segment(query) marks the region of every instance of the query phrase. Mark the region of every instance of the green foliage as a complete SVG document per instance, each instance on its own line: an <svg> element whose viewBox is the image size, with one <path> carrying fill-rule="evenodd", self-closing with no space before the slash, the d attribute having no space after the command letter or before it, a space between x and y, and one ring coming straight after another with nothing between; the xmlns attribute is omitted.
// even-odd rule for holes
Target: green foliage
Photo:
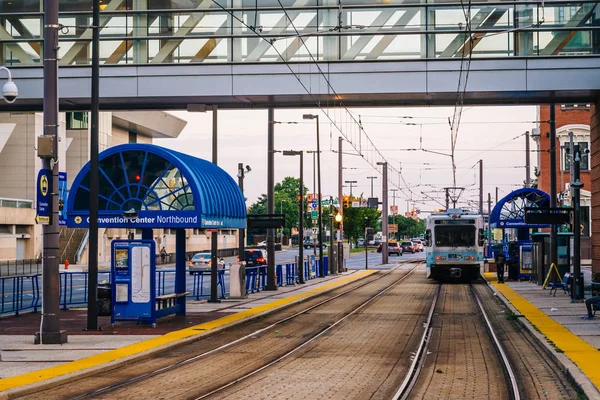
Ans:
<svg viewBox="0 0 600 400"><path fill-rule="evenodd" d="M344 235L351 241L356 242L359 237L364 237L365 219L367 220L368 226L374 228L375 233L379 230L381 225L380 220L380 213L375 209L365 207L355 208L344 208Z"/></svg>
<svg viewBox="0 0 600 400"><path fill-rule="evenodd" d="M419 236L425 233L426 228L424 219L416 220L399 215L389 217L388 223L393 223L398 224L398 231L396 235L396 239L407 238L411 238Z"/></svg>
<svg viewBox="0 0 600 400"><path fill-rule="evenodd" d="M285 177L284 180L278 183L274 187L274 211L276 214L283 213L285 216L285 226L283 232L286 235L291 235L291 229L298 227L298 216L299 208L298 199L300 180L292 177ZM267 195L263 194L258 200L249 207L249 214L267 214ZM255 234L265 234L266 230L259 230L251 229L248 233L251 238ZM304 187L304 193L308 193L308 189ZM305 217L305 226L309 226ZM307 207L305 203L305 209Z"/></svg>

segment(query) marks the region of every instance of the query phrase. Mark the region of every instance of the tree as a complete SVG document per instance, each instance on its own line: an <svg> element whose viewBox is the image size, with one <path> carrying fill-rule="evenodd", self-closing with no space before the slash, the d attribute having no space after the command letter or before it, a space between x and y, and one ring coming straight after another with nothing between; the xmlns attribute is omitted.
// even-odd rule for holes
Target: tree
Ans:
<svg viewBox="0 0 600 400"><path fill-rule="evenodd" d="M344 215L344 234L348 239L350 241L356 242L358 238L364 236L365 224L365 217L369 227L373 227L375 231L379 230L380 224L380 213L375 209L364 207L352 208L354 207L344 208L343 217Z"/></svg>
<svg viewBox="0 0 600 400"><path fill-rule="evenodd" d="M274 208L276 214L281 213L285 215L285 225L282 232L286 235L290 235L292 228L298 228L298 208L299 204L298 197L298 192L300 183L299 179L291 177L285 177L284 180L278 183L274 187ZM267 214L267 195L263 194L258 200L249 207L249 214ZM256 234L265 234L264 229L250 229L248 232L249 238ZM304 187L304 193L308 193L308 189ZM305 209L307 207L305 202ZM305 225L306 226L306 218Z"/></svg>
<svg viewBox="0 0 600 400"><path fill-rule="evenodd" d="M398 224L398 228L397 237L400 238L405 237L410 238L418 236L425 233L425 223L423 219L416 220L412 218L408 218L400 215L393 217L389 217L389 223L394 223L393 221Z"/></svg>

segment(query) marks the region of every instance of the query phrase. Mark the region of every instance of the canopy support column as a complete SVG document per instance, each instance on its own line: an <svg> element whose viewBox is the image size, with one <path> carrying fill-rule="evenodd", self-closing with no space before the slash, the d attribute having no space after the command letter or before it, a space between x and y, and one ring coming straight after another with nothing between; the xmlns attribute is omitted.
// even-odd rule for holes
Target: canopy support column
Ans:
<svg viewBox="0 0 600 400"><path fill-rule="evenodd" d="M175 293L186 293L186 231L183 227L176 229L176 254ZM185 316L186 314L186 296L178 297L178 302L180 307L176 315Z"/></svg>

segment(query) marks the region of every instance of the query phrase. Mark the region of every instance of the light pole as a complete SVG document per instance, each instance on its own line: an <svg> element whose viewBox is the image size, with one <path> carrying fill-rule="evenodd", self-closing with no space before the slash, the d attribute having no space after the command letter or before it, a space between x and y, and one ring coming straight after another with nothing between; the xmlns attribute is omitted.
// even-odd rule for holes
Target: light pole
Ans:
<svg viewBox="0 0 600 400"><path fill-rule="evenodd" d="M337 255L338 255L337 259L338 267L338 273L344 272L343 271L343 245L342 243L343 239L342 234L343 236L343 231L342 226L343 216L340 212L344 208L340 205L338 208L338 212L336 216L335 217L335 221L337 222L340 229L340 233L338 237L338 241L337 246L338 251Z"/></svg>
<svg viewBox="0 0 600 400"><path fill-rule="evenodd" d="M320 148L319 125L319 116L312 114L304 114L302 119L309 120L316 119L316 129L317 151L317 168L318 192L317 196L318 202L318 225L319 255L319 277L324 277L323 262L323 247L322 245L323 231L321 192L321 179L320 156Z"/></svg>
<svg viewBox="0 0 600 400"><path fill-rule="evenodd" d="M4 101L8 103L14 103L18 96L18 89L16 85L12 80L12 76L11 72L8 68L4 66L0 66L0 70L6 71L8 75L8 81L4 84L2 92L2 96Z"/></svg>
<svg viewBox="0 0 600 400"><path fill-rule="evenodd" d="M369 179L371 182L371 196L369 197L373 198L373 181L378 178L375 176L368 176L367 179Z"/></svg>
<svg viewBox="0 0 600 400"><path fill-rule="evenodd" d="M572 279L571 298L571 302L580 302L583 298L583 294L580 290L581 274L581 259L580 254L581 220L580 191L584 186L580 179L580 169L581 153L579 145L574 145L574 149L572 162L574 169L574 174L571 185L573 192L572 200L574 211L574 223L573 232L574 236L573 245L573 265L574 279Z"/></svg>
<svg viewBox="0 0 600 400"><path fill-rule="evenodd" d="M382 263L387 265L388 261L388 247L387 243L389 239L388 238L388 191L388 166L387 162L378 162L377 165L382 165L382 232L382 240L381 244L382 248Z"/></svg>
<svg viewBox="0 0 600 400"><path fill-rule="evenodd" d="M304 278L304 251L304 227L303 223L304 201L304 193L303 170L303 151L283 151L284 156L300 156L300 173L299 196L299 211L298 216L299 220L298 229L298 233L299 253L297 265L298 277L298 281L301 285L305 283Z"/></svg>
<svg viewBox="0 0 600 400"><path fill-rule="evenodd" d="M245 229L239 229L238 234L238 255L239 261L241 265L242 271L242 276L245 277ZM243 196L244 196L244 181L245 175L251 171L251 166L246 165L245 169L243 163L238 163L238 184Z"/></svg>

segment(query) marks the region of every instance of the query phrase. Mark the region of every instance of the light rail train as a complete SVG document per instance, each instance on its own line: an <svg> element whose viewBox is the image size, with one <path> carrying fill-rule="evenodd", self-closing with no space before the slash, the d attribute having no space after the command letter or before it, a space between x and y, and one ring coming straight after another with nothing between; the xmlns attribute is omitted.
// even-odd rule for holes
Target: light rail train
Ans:
<svg viewBox="0 0 600 400"><path fill-rule="evenodd" d="M461 279L466 281L478 279L483 273L485 236L483 228L483 219L481 215L468 212L461 209L449 209L442 212L434 212L427 218L426 227L426 238L427 242L426 251L427 277L438 280L450 278L455 279Z"/></svg>

